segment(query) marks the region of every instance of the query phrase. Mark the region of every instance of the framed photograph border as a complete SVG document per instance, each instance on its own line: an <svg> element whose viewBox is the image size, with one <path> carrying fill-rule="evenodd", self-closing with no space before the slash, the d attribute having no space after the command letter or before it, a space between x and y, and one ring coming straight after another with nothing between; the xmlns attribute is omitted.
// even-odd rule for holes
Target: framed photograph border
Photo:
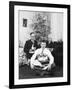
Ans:
<svg viewBox="0 0 72 90"><path fill-rule="evenodd" d="M60 4L53 4L39 3L22 2L10 1L9 4L9 86L10 90L12 88L22 88L37 87L52 86L68 85L70 85L70 5ZM67 63L68 63L67 72L68 76L67 74L67 82L62 82L52 83L48 83L36 84L32 84L18 85L14 85L14 7L15 5L26 6L32 6L39 7L37 6L42 7L49 7L62 8L66 8L67 10L67 22L68 20L67 25L68 25L67 32L67 37L68 35L67 40L67 49L68 51L67 56L68 54Z"/></svg>

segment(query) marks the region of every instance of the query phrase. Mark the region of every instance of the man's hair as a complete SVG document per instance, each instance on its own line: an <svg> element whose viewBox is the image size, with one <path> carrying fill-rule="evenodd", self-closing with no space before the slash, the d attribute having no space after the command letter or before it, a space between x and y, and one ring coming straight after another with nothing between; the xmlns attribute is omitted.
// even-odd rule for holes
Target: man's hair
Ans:
<svg viewBox="0 0 72 90"><path fill-rule="evenodd" d="M35 34L34 32L31 32L30 35Z"/></svg>
<svg viewBox="0 0 72 90"><path fill-rule="evenodd" d="M39 31L34 31L37 33L41 34L41 32Z"/></svg>
<svg viewBox="0 0 72 90"><path fill-rule="evenodd" d="M46 43L46 40L41 40L41 43L44 42L42 43Z"/></svg>

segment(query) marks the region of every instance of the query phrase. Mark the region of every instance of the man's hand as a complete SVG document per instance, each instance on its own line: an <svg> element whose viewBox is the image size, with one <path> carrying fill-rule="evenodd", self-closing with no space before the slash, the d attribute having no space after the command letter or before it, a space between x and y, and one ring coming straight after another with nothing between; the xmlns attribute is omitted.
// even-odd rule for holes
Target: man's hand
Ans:
<svg viewBox="0 0 72 90"><path fill-rule="evenodd" d="M32 49L30 49L29 52L32 52Z"/></svg>
<svg viewBox="0 0 72 90"><path fill-rule="evenodd" d="M51 64L48 64L48 68L46 69L51 70Z"/></svg>
<svg viewBox="0 0 72 90"><path fill-rule="evenodd" d="M31 69L34 69L34 65L32 64L30 65Z"/></svg>
<svg viewBox="0 0 72 90"><path fill-rule="evenodd" d="M50 70L51 69L51 65L49 64L42 69L45 70L47 69Z"/></svg>
<svg viewBox="0 0 72 90"><path fill-rule="evenodd" d="M34 53L36 51L31 49L30 48L29 53Z"/></svg>

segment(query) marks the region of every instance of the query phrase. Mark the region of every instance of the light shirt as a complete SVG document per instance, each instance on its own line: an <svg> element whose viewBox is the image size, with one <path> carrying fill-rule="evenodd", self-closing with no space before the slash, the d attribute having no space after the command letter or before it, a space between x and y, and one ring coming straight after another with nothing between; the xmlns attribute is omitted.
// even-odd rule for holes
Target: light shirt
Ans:
<svg viewBox="0 0 72 90"><path fill-rule="evenodd" d="M36 63L34 62L38 63L35 61L39 61L42 62L40 61L44 62L48 60L49 57L49 64L53 64L54 60L54 58L48 48L46 48L43 50L42 48L38 48L40 49L37 49L31 58L31 64Z"/></svg>

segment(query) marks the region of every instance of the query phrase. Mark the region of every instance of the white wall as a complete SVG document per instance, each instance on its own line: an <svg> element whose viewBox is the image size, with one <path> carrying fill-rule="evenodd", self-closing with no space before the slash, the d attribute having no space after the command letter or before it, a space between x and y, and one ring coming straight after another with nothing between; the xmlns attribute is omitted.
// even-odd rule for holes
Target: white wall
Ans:
<svg viewBox="0 0 72 90"><path fill-rule="evenodd" d="M29 39L30 37L30 32L32 32L32 28L31 30L30 25L32 21L31 20L33 16L33 12L25 11L19 11L19 40L23 42L24 45L25 41ZM23 27L23 18L26 19L27 19L27 27Z"/></svg>
<svg viewBox="0 0 72 90"><path fill-rule="evenodd" d="M51 13L51 32L50 37L52 38L52 42L53 41L63 40L63 13Z"/></svg>

